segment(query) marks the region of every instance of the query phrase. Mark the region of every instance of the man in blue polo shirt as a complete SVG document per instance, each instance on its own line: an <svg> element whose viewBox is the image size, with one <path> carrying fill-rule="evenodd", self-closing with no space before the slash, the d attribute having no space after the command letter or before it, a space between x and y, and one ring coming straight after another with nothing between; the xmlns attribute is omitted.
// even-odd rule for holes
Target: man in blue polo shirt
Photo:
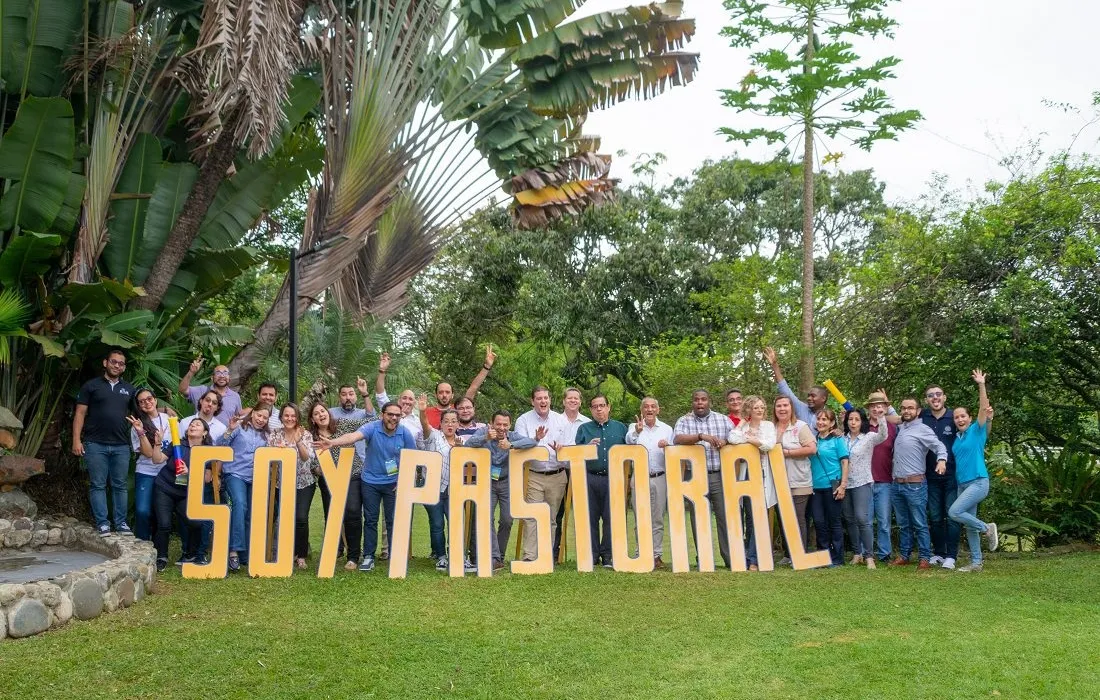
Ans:
<svg viewBox="0 0 1100 700"><path fill-rule="evenodd" d="M931 454L926 455L926 473L928 488L929 527L932 549L931 565L940 565L947 569L955 569L961 535L961 525L947 516L958 494L955 457L952 449L957 432L953 419L953 409L946 406L946 395L942 387L932 383L925 391L925 406L920 415L921 421L933 430L946 449L947 457L946 470L942 475L937 472L935 456Z"/></svg>
<svg viewBox="0 0 1100 700"><path fill-rule="evenodd" d="M394 401L382 405L382 420L365 424L358 430L333 439L318 439L313 446L318 450L351 445L360 440L366 441L366 452L360 485L365 519L363 547L363 558L359 570L365 572L372 571L375 565L375 554L378 544L377 526L380 506L383 507L387 531L392 536L400 453L402 449L416 449L414 438L401 423L402 410Z"/></svg>
<svg viewBox="0 0 1100 700"><path fill-rule="evenodd" d="M121 378L126 366L126 357L121 349L111 348L102 362L104 374L86 382L79 390L72 428L72 454L82 457L89 476L89 499L98 532L103 536L109 535L111 530L107 502L107 485L109 480L112 492L113 520L116 532L120 534L133 534L126 521L128 506L128 476L131 452L130 437L130 426L126 419L134 409L132 401L136 391L133 386Z"/></svg>

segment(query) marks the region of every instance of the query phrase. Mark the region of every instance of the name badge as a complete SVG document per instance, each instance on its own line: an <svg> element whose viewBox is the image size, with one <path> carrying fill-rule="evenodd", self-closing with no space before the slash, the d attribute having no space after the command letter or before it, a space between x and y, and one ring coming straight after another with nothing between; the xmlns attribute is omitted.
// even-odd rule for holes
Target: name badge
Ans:
<svg viewBox="0 0 1100 700"><path fill-rule="evenodd" d="M502 466L492 465L490 472L491 479L495 481L500 479L502 474Z"/></svg>
<svg viewBox="0 0 1100 700"><path fill-rule="evenodd" d="M386 460L384 464L387 476L395 476L398 472L398 466L397 461L393 459L388 459L390 460Z"/></svg>

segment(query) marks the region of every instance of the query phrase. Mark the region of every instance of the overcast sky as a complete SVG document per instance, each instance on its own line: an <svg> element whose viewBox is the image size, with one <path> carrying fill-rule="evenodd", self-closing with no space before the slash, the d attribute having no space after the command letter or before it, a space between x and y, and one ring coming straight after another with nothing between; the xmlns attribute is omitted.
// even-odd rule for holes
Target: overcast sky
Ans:
<svg viewBox="0 0 1100 700"><path fill-rule="evenodd" d="M999 160L1032 139L1041 137L1047 152L1067 147L1091 115L1091 92L1100 89L1093 46L1100 21L1100 2L1086 0L905 0L892 5L890 13L900 23L894 39L878 40L861 53L864 57L894 55L902 59L896 78L884 86L899 108L919 108L925 120L894 142L881 142L868 154L847 145L842 169L872 168L887 185L886 196L893 201L918 198L936 172L946 174L955 188L979 189L989 179L1007 179ZM722 106L718 89L734 87L749 68L746 51L732 49L718 31L730 21L720 0L684 0L684 15L696 18L697 33L685 49L701 53L700 71L691 85L673 89L650 101L624 103L590 116L585 132L601 135L605 154L624 149L631 154L615 163L612 174L630 183L629 164L637 153L662 151L668 158L663 170L666 178L688 174L706 159L736 154L767 159L775 150L762 144L750 147L731 143L715 133L720 126L755 126L755 118ZM1095 150L1100 128L1094 125L1080 134L1075 151ZM583 15L624 6L623 0L592 0L583 7ZM1081 114L1072 114L1044 105L1044 100L1081 106Z"/></svg>

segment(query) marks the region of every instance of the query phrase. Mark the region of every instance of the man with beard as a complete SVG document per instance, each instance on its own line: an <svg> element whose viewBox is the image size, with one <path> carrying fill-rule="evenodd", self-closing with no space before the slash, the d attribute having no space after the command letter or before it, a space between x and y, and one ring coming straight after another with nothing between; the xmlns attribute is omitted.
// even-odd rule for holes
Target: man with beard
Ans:
<svg viewBox="0 0 1100 700"><path fill-rule="evenodd" d="M435 429L440 429L440 418L442 411L456 408L454 401L454 390L450 383L443 381L436 384L435 395L438 405L429 407L426 411L428 422ZM473 399L495 363L496 357L492 350L492 345L488 343L483 367L471 381L469 387L464 394L464 398Z"/></svg>
<svg viewBox="0 0 1100 700"><path fill-rule="evenodd" d="M961 533L961 525L947 516L958 494L958 486L953 448L957 431L953 418L953 409L946 406L946 395L942 387L932 383L925 391L926 408L921 411L920 418L923 423L933 430L946 449L947 458L946 471L941 474L936 470L936 460L932 454L926 455L926 472L928 491L929 528L933 555L929 561L930 565L941 565L946 569L955 569Z"/></svg>
<svg viewBox="0 0 1100 700"><path fill-rule="evenodd" d="M806 423L817 437L816 416L826 405L828 394L827 390L821 386L813 386L807 394L806 401L800 400L786 381L778 362L775 350L767 346L764 350L765 358L771 366L779 394L788 398L792 403L796 417Z"/></svg>
<svg viewBox="0 0 1100 700"><path fill-rule="evenodd" d="M459 426L455 433L464 442L466 438L474 434L486 424L476 421L476 411L474 401L468 397L462 397L456 404L456 411L458 416Z"/></svg>
<svg viewBox="0 0 1100 700"><path fill-rule="evenodd" d="M891 566L908 566L914 538L918 548L918 569L930 569L931 547L927 517L928 492L925 461L929 453L934 454L935 472L941 476L946 472L947 450L934 431L919 419L919 404L916 398L907 398L901 402L901 422L895 439L892 476L894 481L892 493L895 516L899 529L899 555L891 562Z"/></svg>
<svg viewBox="0 0 1100 700"><path fill-rule="evenodd" d="M340 401L338 405L327 408L334 419L345 419L357 421L364 423L378 419L371 401L366 380L357 376L356 387L346 384L339 387L338 393ZM363 407L356 407L356 395L357 389L364 402Z"/></svg>
<svg viewBox="0 0 1100 700"><path fill-rule="evenodd" d="M239 393L230 387L230 373L228 367L224 365L218 365L213 369L211 385L191 386L191 381L197 372L201 370L204 362L203 358L197 357L191 363L188 372L181 378L178 389L196 408L200 409L199 402L204 394L211 389L217 392L222 400L221 410L214 416L224 425L228 425L231 419L242 411L242 402Z"/></svg>

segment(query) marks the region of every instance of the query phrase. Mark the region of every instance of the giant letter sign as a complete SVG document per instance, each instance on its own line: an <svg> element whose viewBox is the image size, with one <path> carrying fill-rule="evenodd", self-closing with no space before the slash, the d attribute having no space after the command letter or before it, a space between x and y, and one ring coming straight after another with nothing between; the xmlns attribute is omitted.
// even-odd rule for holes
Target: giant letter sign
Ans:
<svg viewBox="0 0 1100 700"><path fill-rule="evenodd" d="M442 454L433 451L402 449L400 455L394 522L391 538L389 578L406 578L411 534L413 504L435 505L439 503L442 471ZM423 486L416 486L415 481L419 465L425 467L425 478Z"/></svg>
<svg viewBox="0 0 1100 700"><path fill-rule="evenodd" d="M324 534L317 577L333 578L349 488L359 488L359 483L351 485L351 473L354 457L354 448L345 447L338 450L338 462L334 464L329 450L322 450L317 453L318 461L321 467L322 474L331 496Z"/></svg>
<svg viewBox="0 0 1100 700"><path fill-rule="evenodd" d="M549 459L549 453L546 447L534 447L522 450L511 450L509 455L510 495L510 508L513 519L519 520L521 524L519 531L522 538L524 526L535 527L537 543L537 555L535 560L531 561L512 560L511 571L516 574L547 574L553 572L553 560L551 530L552 514L547 503L531 503L526 500L524 485L528 480L524 477L531 460L545 461Z"/></svg>
<svg viewBox="0 0 1100 700"><path fill-rule="evenodd" d="M672 570L677 573L690 571L687 547L686 518L685 500L692 501L695 526L698 568L700 572L711 572L715 571L712 533L710 521L710 504L707 496L709 488L706 467L706 455L702 445L672 445L665 448L670 540L672 555ZM685 481L683 467L684 462L690 463L691 479Z"/></svg>
<svg viewBox="0 0 1100 700"><path fill-rule="evenodd" d="M230 462L233 458L232 448L227 446L195 446L191 452L187 493L186 513L189 520L212 520L212 531L210 559L208 564L185 563L182 568L182 577L195 579L226 578L229 546L230 510L229 505L204 504L203 499L205 465L212 461ZM193 478L189 475L200 475Z"/></svg>
<svg viewBox="0 0 1100 700"><path fill-rule="evenodd" d="M639 573L650 573L654 567L654 544L652 536L652 525L647 448L640 445L616 445L610 448L608 456L613 565L616 571ZM632 462L635 479L635 517L638 545L638 556L632 559L628 557L628 543L626 518L627 504L626 462Z"/></svg>
<svg viewBox="0 0 1100 700"><path fill-rule="evenodd" d="M769 460L778 502L780 517L791 560L793 569L798 570L827 566L831 563L830 553L825 550L807 553L804 548L802 536L799 530L782 451L782 446L777 444L769 454Z"/></svg>
<svg viewBox="0 0 1100 700"><path fill-rule="evenodd" d="M597 455L597 447L593 444L562 447L557 453L558 462L568 462L570 471L570 488L572 495L573 518L577 558L577 569L581 572L592 572L594 567L591 526L588 497L586 460L595 459ZM566 534L562 532L563 546Z"/></svg>
<svg viewBox="0 0 1100 700"><path fill-rule="evenodd" d="M465 502L470 501L475 505L476 541L473 547L478 577L492 577L492 568L490 494L490 453L486 448L453 447L449 456L450 474L448 514L449 544L449 574L453 577L462 577L464 573L464 548L467 523L464 514ZM471 462L475 468L474 482L470 484L464 483L465 466Z"/></svg>
<svg viewBox="0 0 1100 700"><path fill-rule="evenodd" d="M259 447L255 452L252 491L249 574L254 577L290 577L293 570L294 517L296 497L295 485L298 454L294 448ZM268 495L270 483L271 465L276 462L280 463L279 517L275 559L269 563L266 559L268 507Z"/></svg>
<svg viewBox="0 0 1100 700"><path fill-rule="evenodd" d="M769 522L764 490L763 471L759 448L750 444L724 446L721 450L721 473L723 485L724 504L727 514L727 537L733 571L746 571L744 536L740 505L741 498L749 501L748 515L752 520L757 552L759 570L771 572L774 568ZM747 479L738 480L738 464L742 461L747 464Z"/></svg>

